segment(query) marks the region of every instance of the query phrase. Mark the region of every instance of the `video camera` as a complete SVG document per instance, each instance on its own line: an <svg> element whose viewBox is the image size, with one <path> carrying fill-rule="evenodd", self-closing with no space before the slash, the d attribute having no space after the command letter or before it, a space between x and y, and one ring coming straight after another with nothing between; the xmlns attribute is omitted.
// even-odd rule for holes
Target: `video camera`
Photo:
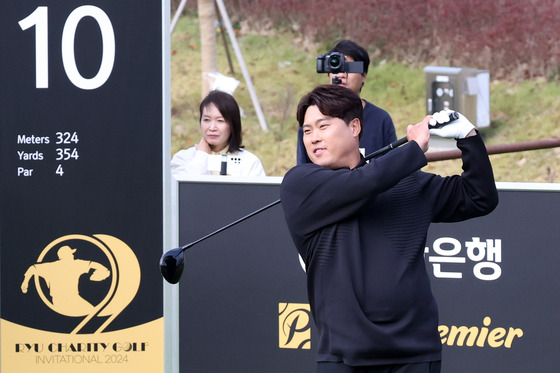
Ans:
<svg viewBox="0 0 560 373"><path fill-rule="evenodd" d="M363 73L363 61L347 62L344 55L338 52L332 52L316 57L316 65L317 73L329 73L336 74L340 72L347 73Z"/></svg>

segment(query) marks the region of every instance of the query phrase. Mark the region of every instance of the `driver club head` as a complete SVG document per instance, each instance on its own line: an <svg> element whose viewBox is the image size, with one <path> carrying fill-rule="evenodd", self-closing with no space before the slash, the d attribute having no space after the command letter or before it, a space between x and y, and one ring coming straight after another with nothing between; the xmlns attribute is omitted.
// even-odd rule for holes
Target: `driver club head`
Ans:
<svg viewBox="0 0 560 373"><path fill-rule="evenodd" d="M184 251L197 244L253 216L267 209L280 203L281 201L277 200L221 228L203 237L184 246L170 250L163 254L160 260L160 268L162 275L166 281L172 284L176 284L180 281L184 268Z"/></svg>
<svg viewBox="0 0 560 373"><path fill-rule="evenodd" d="M160 267L162 275L166 281L172 284L178 283L181 278L184 268L184 248L175 248L163 254L160 260Z"/></svg>

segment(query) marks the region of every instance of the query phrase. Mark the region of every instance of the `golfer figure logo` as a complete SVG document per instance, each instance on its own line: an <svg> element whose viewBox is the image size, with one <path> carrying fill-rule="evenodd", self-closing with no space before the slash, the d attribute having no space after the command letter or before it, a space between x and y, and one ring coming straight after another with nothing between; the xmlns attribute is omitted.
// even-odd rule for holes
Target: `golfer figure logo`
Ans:
<svg viewBox="0 0 560 373"><path fill-rule="evenodd" d="M122 241L114 237L107 235L98 234L93 236L77 235L70 235L59 238L52 242L43 249L36 262L26 270L21 287L22 293L28 293L30 280L34 277L34 284L38 294L44 303L55 312L68 317L83 317L80 323L72 330L71 334L76 334L95 317L106 318L102 325L95 330L94 334L101 333L130 303L134 298L138 290L140 282L140 267L137 259L131 248ZM87 286L101 286L108 291L100 302L93 304L80 295L80 288L85 282ZM94 260L87 260L88 253L98 256L100 251L104 261L108 263L108 267ZM58 259L53 261L55 252Z"/></svg>

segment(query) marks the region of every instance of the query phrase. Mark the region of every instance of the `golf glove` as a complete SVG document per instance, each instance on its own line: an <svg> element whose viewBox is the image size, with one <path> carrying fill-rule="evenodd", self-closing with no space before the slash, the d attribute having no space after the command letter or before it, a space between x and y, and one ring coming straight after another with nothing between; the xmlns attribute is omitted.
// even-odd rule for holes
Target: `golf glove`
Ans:
<svg viewBox="0 0 560 373"><path fill-rule="evenodd" d="M429 130L430 134L439 136L445 138L451 138L460 139L465 138L468 133L475 127L467 118L458 112L444 110L433 114L429 122ZM458 117L456 120L453 116Z"/></svg>

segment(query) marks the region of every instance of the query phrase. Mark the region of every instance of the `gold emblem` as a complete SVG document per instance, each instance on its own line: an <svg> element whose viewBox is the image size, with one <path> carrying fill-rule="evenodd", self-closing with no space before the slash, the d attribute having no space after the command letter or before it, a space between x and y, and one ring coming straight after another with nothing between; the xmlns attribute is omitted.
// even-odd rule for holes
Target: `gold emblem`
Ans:
<svg viewBox="0 0 560 373"><path fill-rule="evenodd" d="M301 303L279 303L279 348L298 349L311 349L311 314L309 304Z"/></svg>

